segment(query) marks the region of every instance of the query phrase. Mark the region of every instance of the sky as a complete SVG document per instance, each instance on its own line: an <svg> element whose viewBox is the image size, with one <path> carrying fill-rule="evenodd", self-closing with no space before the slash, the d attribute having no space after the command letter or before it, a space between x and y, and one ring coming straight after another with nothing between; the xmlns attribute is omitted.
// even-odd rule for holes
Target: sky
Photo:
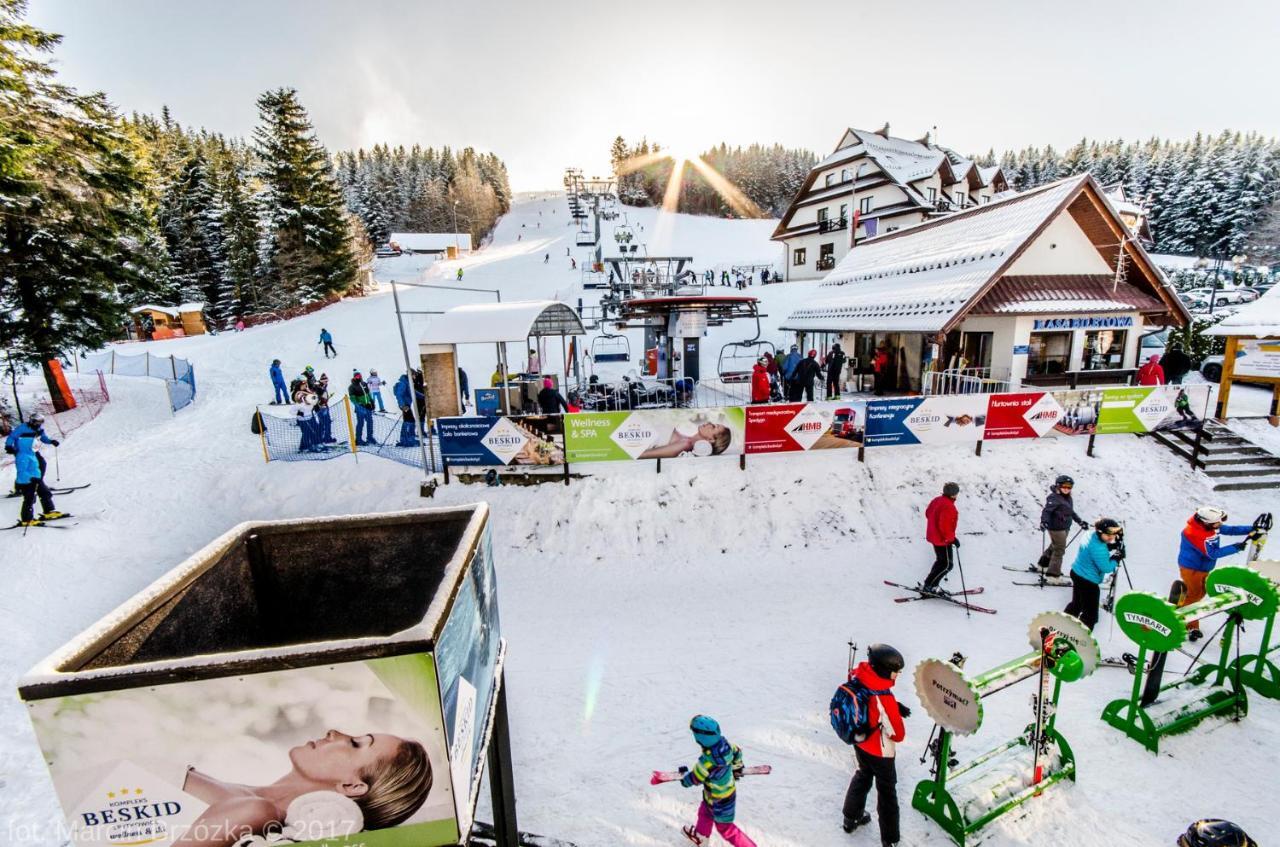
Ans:
<svg viewBox="0 0 1280 847"><path fill-rule="evenodd" d="M559 189L565 166L606 175L613 137L656 140L675 152L696 152L717 144L779 143L827 154L848 126L875 129L888 122L894 135L915 138L936 126L937 141L967 154L1050 143L1062 150L1083 136L1113 138L1182 137L1229 128L1280 136L1280 101L1273 84L1280 76L1280 4L1267 0L1208 3L1179 0L1041 0L779 3L774 0L648 0L644 2L428 0L30 0L29 21L65 37L55 54L62 80L80 89L104 91L122 111L156 112L165 104L180 122L234 136L250 134L256 120L255 98L265 89L296 87L323 143L333 151L376 143L469 146L494 152L507 163L514 190Z"/></svg>

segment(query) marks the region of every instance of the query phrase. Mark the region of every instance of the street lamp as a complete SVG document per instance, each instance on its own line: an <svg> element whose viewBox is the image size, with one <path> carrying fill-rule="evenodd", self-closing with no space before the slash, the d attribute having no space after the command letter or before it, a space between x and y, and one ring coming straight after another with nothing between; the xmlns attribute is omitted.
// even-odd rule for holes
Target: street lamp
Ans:
<svg viewBox="0 0 1280 847"><path fill-rule="evenodd" d="M455 199L452 204L453 212L453 226L455 238L455 253L460 256L460 247L458 235L457 212L459 201Z"/></svg>

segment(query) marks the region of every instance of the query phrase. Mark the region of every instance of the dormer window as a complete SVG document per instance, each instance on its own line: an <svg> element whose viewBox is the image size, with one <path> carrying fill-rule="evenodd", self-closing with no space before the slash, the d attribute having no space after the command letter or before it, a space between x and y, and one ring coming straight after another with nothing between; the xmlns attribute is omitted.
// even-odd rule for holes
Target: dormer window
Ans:
<svg viewBox="0 0 1280 847"><path fill-rule="evenodd" d="M831 187L834 183L835 177L835 173L828 173L825 177L824 183L824 187Z"/></svg>

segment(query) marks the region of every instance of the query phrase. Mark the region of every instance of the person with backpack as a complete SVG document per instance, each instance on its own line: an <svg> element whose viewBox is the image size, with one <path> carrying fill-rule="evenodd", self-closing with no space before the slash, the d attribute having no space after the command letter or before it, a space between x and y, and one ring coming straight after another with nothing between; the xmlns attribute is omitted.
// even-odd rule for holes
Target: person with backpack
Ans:
<svg viewBox="0 0 1280 847"><path fill-rule="evenodd" d="M348 391L356 419L355 445L360 446L367 445L371 446L375 444L373 436L373 426L374 404L369 387L357 370L353 375Z"/></svg>
<svg viewBox="0 0 1280 847"><path fill-rule="evenodd" d="M843 829L847 834L870 823L872 817L864 810L873 781L877 791L877 817L882 847L894 847L900 840L895 747L905 739L904 717L909 717L910 709L898 703L891 690L905 663L902 654L890 645L877 643L870 646L867 661L861 662L850 672L848 683L840 688L833 703L832 722L843 740L854 745L857 768L848 786L843 805ZM835 705L835 700L843 700L839 707Z"/></svg>
<svg viewBox="0 0 1280 847"><path fill-rule="evenodd" d="M961 487L955 482L948 482L943 485L942 494L934 498L925 509L926 525L926 539L933 547L935 554L935 562L921 587L926 593L939 591L940 582L949 572L953 565L952 549L960 547L956 532L958 521L958 511L955 503Z"/></svg>
<svg viewBox="0 0 1280 847"><path fill-rule="evenodd" d="M847 356L842 350L839 343L835 343L824 359L824 363L826 367L826 400L839 399L841 392L840 374L847 360Z"/></svg>
<svg viewBox="0 0 1280 847"><path fill-rule="evenodd" d="M1089 524L1074 511L1072 495L1075 480L1069 475L1061 474L1055 480L1042 510L1040 525L1042 532L1048 531L1049 545L1042 553L1038 562L1039 569L1045 572L1045 576L1051 578L1062 578L1062 563L1068 540L1068 532L1073 522L1078 524L1082 531L1088 529Z"/></svg>
<svg viewBox="0 0 1280 847"><path fill-rule="evenodd" d="M1064 610L1068 614L1075 616L1092 631L1098 620L1101 585L1106 575L1115 571L1120 560L1124 558L1124 549L1122 539L1123 529L1115 519L1101 518L1094 526L1095 531L1086 543L1081 545L1071 570L1072 598Z"/></svg>
<svg viewBox="0 0 1280 847"><path fill-rule="evenodd" d="M690 729L701 750L701 754L692 769L682 768L681 784L686 787L701 785L703 798L699 806L696 825L683 827L683 833L695 846L709 843L713 827L727 843L736 847L755 847L754 842L736 826L736 778L742 773L743 761L741 749L724 738L717 720L704 715L697 715L691 720Z"/></svg>

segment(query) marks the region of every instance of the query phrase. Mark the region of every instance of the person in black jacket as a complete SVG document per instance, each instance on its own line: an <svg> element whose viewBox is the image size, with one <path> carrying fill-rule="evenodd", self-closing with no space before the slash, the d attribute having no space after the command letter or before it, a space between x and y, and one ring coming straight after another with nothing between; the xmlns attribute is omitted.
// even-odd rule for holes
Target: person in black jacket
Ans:
<svg viewBox="0 0 1280 847"><path fill-rule="evenodd" d="M1072 493L1074 482L1069 475L1059 475L1051 488L1042 512L1040 525L1041 531L1048 531L1050 543L1042 554L1038 563L1039 568L1043 570L1047 568L1046 577L1062 577L1062 560L1066 549L1068 532L1073 521L1086 530L1090 524L1074 512Z"/></svg>
<svg viewBox="0 0 1280 847"><path fill-rule="evenodd" d="M1161 359L1161 364L1168 384L1180 384L1187 373L1191 371L1192 361L1179 345L1175 344Z"/></svg>
<svg viewBox="0 0 1280 847"><path fill-rule="evenodd" d="M565 399L555 387L552 378L544 378L543 385L537 396L537 402L542 413L549 415L556 414L562 410L565 412L569 411L568 405Z"/></svg>
<svg viewBox="0 0 1280 847"><path fill-rule="evenodd" d="M810 350L806 358L800 361L794 369L789 400L793 402L799 402L802 398L802 393L807 401L812 402L814 398L814 388L815 380L822 374L822 369L817 360L817 350Z"/></svg>
<svg viewBox="0 0 1280 847"><path fill-rule="evenodd" d="M840 375L848 357L836 342L825 358L826 372L826 400L839 399L841 393L841 386Z"/></svg>

